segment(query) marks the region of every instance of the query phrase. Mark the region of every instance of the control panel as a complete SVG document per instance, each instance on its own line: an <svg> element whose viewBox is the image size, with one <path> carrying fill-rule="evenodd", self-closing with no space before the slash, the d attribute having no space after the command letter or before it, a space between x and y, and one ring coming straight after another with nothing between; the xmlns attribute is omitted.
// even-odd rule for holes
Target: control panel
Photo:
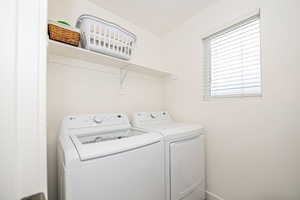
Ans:
<svg viewBox="0 0 300 200"><path fill-rule="evenodd" d="M168 112L164 111L159 111L161 112L139 112L134 114L133 118L134 118L133 122L136 123L156 123L171 122L172 120Z"/></svg>
<svg viewBox="0 0 300 200"><path fill-rule="evenodd" d="M96 127L113 126L130 125L128 117L124 114L118 113L115 113L111 114L101 114L89 115L73 116L69 116L64 119L64 121L66 128L77 129L75 128Z"/></svg>

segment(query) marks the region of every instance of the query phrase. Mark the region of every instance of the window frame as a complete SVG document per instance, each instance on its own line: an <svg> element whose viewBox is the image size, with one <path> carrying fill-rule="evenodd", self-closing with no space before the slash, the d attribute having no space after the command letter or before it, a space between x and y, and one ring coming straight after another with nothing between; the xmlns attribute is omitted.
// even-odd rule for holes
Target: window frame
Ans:
<svg viewBox="0 0 300 200"><path fill-rule="evenodd" d="M202 43L204 47L204 81L204 100L214 99L233 98L259 97L263 97L263 91L262 68L262 42L261 19L261 14L260 10L259 10L254 13L245 17L241 18L230 24L221 28L207 36L203 37L202 42ZM258 19L259 21L259 38L260 48L259 46L260 55L259 59L260 63L260 71L259 69L260 77L260 93L252 93L254 94L248 93L232 94L226 95L212 95L211 80L212 75L211 73L212 69L211 64L210 45L208 45L209 41L214 38L232 31L236 29L251 23L251 21L255 20Z"/></svg>

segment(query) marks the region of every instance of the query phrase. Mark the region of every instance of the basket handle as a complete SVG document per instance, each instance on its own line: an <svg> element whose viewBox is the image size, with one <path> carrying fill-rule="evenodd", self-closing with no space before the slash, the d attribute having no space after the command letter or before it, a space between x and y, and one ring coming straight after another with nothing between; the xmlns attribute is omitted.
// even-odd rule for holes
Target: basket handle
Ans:
<svg viewBox="0 0 300 200"><path fill-rule="evenodd" d="M82 47L86 48L87 40L87 39L86 35L84 31L81 31L81 33L82 39L80 40L81 44Z"/></svg>

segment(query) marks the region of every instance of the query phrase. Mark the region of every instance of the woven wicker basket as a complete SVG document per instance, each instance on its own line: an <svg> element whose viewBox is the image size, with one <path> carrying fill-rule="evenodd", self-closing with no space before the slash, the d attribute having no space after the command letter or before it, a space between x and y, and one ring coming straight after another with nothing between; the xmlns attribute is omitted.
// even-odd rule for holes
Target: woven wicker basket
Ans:
<svg viewBox="0 0 300 200"><path fill-rule="evenodd" d="M80 38L80 32L77 30L71 27L69 27L65 25L59 24L55 22L51 21L49 21L48 26L48 31L49 37L50 39L72 45L77 47L79 46Z"/></svg>

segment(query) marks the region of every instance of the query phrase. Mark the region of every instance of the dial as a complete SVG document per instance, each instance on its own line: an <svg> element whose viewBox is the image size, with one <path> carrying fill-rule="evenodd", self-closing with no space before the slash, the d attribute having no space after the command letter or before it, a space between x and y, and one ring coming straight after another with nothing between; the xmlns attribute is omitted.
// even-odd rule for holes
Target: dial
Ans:
<svg viewBox="0 0 300 200"><path fill-rule="evenodd" d="M152 119L155 119L156 117L157 116L153 113L150 114L150 115Z"/></svg>
<svg viewBox="0 0 300 200"><path fill-rule="evenodd" d="M102 123L103 121L103 119L99 117L95 116L94 115L93 121L98 124Z"/></svg>

